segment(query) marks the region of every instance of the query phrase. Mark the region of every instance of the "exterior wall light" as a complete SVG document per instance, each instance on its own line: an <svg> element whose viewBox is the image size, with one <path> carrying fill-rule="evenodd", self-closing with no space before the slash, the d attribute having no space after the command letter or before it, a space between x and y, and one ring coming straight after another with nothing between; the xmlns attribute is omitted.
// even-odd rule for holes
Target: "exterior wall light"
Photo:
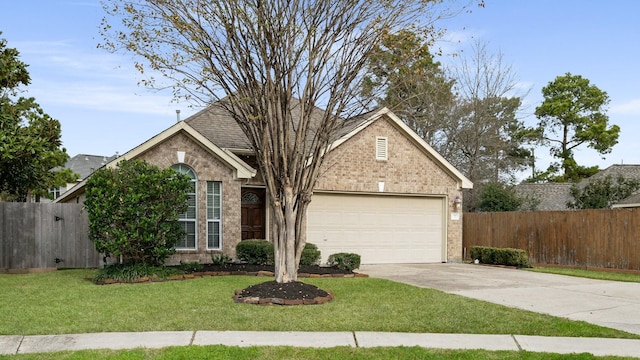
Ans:
<svg viewBox="0 0 640 360"><path fill-rule="evenodd" d="M456 195L454 199L454 207L456 211L460 211L460 210L462 206L462 200L460 196L458 195Z"/></svg>

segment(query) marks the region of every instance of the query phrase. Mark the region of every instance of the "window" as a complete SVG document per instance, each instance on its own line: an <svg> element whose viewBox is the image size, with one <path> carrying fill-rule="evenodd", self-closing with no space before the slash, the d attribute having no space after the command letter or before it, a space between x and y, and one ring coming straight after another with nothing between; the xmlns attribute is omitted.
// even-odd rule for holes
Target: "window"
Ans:
<svg viewBox="0 0 640 360"><path fill-rule="evenodd" d="M49 193L51 194L53 200L54 200L60 197L61 193L61 188L59 187L55 187L57 188L53 188L49 189Z"/></svg>
<svg viewBox="0 0 640 360"><path fill-rule="evenodd" d="M221 242L222 238L221 227L221 221L222 209L221 205L222 199L221 182L217 181L207 182L207 245L207 250L219 250L222 246Z"/></svg>
<svg viewBox="0 0 640 360"><path fill-rule="evenodd" d="M191 185L188 191L188 201L187 199L188 206L187 211L179 215L179 221L185 232L185 237L178 242L175 247L178 250L193 250L197 249L197 188L197 178L193 169L186 165L182 164L178 164L171 167L176 171L186 175L191 178Z"/></svg>
<svg viewBox="0 0 640 360"><path fill-rule="evenodd" d="M388 139L385 137L376 137L376 160L388 160Z"/></svg>

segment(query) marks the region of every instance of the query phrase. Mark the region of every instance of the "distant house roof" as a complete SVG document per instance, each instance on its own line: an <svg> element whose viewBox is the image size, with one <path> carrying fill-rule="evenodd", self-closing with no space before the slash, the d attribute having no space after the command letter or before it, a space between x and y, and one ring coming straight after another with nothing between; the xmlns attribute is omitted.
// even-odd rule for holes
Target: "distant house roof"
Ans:
<svg viewBox="0 0 640 360"><path fill-rule="evenodd" d="M614 181L617 177L621 176L627 179L633 179L640 180L640 165L614 164L586 179L579 183L579 186L583 186L594 180L602 179L607 176L611 176Z"/></svg>
<svg viewBox="0 0 640 360"><path fill-rule="evenodd" d="M551 183L537 184L523 183L516 186L516 191L518 195L532 198L540 201L536 209L541 211L568 210L567 203L572 200L570 193L570 189L573 183ZM640 165L636 165L614 164L600 171L592 176L577 183L578 187L582 188L594 181L606 178L607 176L611 176L614 181L620 176L626 179L635 179L640 181ZM613 207L640 207L640 194L636 194L617 203Z"/></svg>
<svg viewBox="0 0 640 360"><path fill-rule="evenodd" d="M96 155L78 154L71 158L65 163L64 168L67 168L80 175L80 180L87 178L91 173L105 165L109 162L117 157L117 155L109 156Z"/></svg>
<svg viewBox="0 0 640 360"><path fill-rule="evenodd" d="M533 199L539 201L536 207L536 210L545 211L568 210L567 203L571 200L570 189L573 184L571 183L545 183L541 184L529 183L523 183L516 186L516 192L519 196Z"/></svg>

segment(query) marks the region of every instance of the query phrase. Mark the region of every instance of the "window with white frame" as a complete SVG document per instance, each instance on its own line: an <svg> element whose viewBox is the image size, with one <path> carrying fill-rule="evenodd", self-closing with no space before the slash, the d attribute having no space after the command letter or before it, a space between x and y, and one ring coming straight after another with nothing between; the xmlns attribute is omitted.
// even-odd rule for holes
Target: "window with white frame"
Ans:
<svg viewBox="0 0 640 360"><path fill-rule="evenodd" d="M222 248L222 227L221 223L222 211L222 186L220 181L209 181L207 184L207 193L206 197L207 201L207 250L218 250Z"/></svg>
<svg viewBox="0 0 640 360"><path fill-rule="evenodd" d="M378 136L377 138L376 136L376 160L388 160L388 141L387 137L382 137Z"/></svg>
<svg viewBox="0 0 640 360"><path fill-rule="evenodd" d="M179 215L179 221L185 232L184 238L178 241L175 247L178 250L193 250L197 249L197 177L194 170L190 167L184 164L177 164L171 167L179 173L187 175L191 180L191 185L188 191L187 210L183 213Z"/></svg>
<svg viewBox="0 0 640 360"><path fill-rule="evenodd" d="M60 196L62 192L60 187L55 187L57 188L53 188L49 189L49 193L51 194L51 198L54 200L60 197Z"/></svg>

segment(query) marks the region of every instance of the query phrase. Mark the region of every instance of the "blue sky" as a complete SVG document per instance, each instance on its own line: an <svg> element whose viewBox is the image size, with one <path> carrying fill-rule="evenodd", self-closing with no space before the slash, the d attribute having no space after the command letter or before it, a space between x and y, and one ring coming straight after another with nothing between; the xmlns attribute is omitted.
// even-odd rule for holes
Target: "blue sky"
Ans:
<svg viewBox="0 0 640 360"><path fill-rule="evenodd" d="M640 22L636 20L640 10L640 2L633 0L592 1L588 0L486 0L486 6L438 23L448 30L446 50L464 53L473 40L487 42L491 51L503 53L503 61L517 73L521 88L530 91L525 99L524 119L529 125L534 123L533 110L542 100L540 89L558 76L570 72L584 77L609 94L611 100L608 112L610 122L621 127L619 143L604 160L593 150L585 148L576 152L577 161L582 165L606 167L615 163L640 164L640 123L640 73L638 63L640 56ZM78 154L107 155L125 152L175 123L177 109L181 109L181 117L185 118L197 110L189 108L187 104L173 103L170 91L161 92L151 91L137 85L141 77L133 68L131 56L109 53L95 47L101 41L98 29L103 13L98 0L22 0L6 2L0 15L0 37L7 39L9 47L17 48L21 54L21 60L28 64L32 80L26 95L34 97L47 113L62 123L62 142L71 156ZM544 149L536 151L538 168L545 168L550 160ZM441 59L445 64L450 57Z"/></svg>

